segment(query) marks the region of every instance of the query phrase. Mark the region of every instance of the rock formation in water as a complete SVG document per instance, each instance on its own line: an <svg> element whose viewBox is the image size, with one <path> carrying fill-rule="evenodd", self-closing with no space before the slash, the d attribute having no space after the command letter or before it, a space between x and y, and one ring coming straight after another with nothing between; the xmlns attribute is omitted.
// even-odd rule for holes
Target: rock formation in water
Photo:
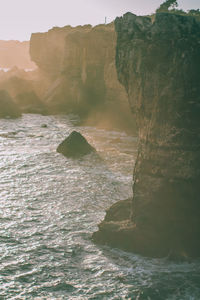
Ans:
<svg viewBox="0 0 200 300"><path fill-rule="evenodd" d="M115 124L120 126L120 123L130 123L133 127L133 119L130 113L127 96L124 87L118 82L115 61L116 34L112 23L107 25L99 25L95 27L89 25L73 27L67 26L60 28L54 28L45 33L36 33L32 34L30 44L30 54L32 59L37 65L44 77L48 78L49 82L49 87L43 96L45 102L50 113L76 113L90 122L96 124L100 122L108 123L112 119Z"/></svg>
<svg viewBox="0 0 200 300"><path fill-rule="evenodd" d="M88 154L92 152L95 152L95 150L80 133L76 131L74 131L58 146L57 151L67 157L78 158Z"/></svg>
<svg viewBox="0 0 200 300"><path fill-rule="evenodd" d="M93 235L95 241L121 248L148 256L160 257L169 255L173 256L194 257L200 256L200 105L200 23L192 17L165 13L157 14L153 23L149 17L137 17L129 12L121 18L116 18L115 25L118 36L117 42L116 65L120 82L126 87L132 111L136 119L139 130L139 149L134 171L133 198L130 211L130 217L126 217L120 221L116 221L111 211L109 220L104 220L99 226L99 231Z"/></svg>
<svg viewBox="0 0 200 300"><path fill-rule="evenodd" d="M5 118L7 117L16 118L21 116L21 114L17 106L13 100L7 92L8 91L2 90L0 90L0 118Z"/></svg>

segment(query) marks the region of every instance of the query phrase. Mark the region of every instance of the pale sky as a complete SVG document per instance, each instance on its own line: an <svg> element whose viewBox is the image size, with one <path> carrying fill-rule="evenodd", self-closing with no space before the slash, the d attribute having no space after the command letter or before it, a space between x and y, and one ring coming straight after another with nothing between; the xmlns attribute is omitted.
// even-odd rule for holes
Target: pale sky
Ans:
<svg viewBox="0 0 200 300"><path fill-rule="evenodd" d="M78 26L76 25L90 24L94 25L104 23L105 18L106 16L109 23L117 17L115 16L120 16L128 11L129 11L138 15L143 15L153 13L164 0L0 0L0 40L8 40L12 39L17 40L29 40L32 32L44 32L55 26L61 27L67 25ZM195 9L200 8L200 0L178 0L179 7L185 10L194 8Z"/></svg>

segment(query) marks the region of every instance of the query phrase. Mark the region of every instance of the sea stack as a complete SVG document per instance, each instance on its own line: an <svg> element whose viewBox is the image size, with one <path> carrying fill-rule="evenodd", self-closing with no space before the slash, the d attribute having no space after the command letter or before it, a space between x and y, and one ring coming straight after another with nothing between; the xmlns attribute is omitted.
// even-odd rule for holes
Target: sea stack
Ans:
<svg viewBox="0 0 200 300"><path fill-rule="evenodd" d="M75 158L79 158L92 152L95 152L95 150L80 133L76 131L74 131L58 146L57 151L67 157Z"/></svg>
<svg viewBox="0 0 200 300"><path fill-rule="evenodd" d="M95 241L117 247L147 256L160 257L166 256L179 257L200 257L200 137L200 24L194 17L178 15L169 13L157 13L154 21L147 17L138 17L128 12L123 17L115 19L115 27L118 35L117 42L116 63L119 81L125 86L133 114L136 119L139 132L139 149L134 171L133 198L130 208L130 217L120 221L111 220L102 222L99 227L99 231L93 235Z"/></svg>

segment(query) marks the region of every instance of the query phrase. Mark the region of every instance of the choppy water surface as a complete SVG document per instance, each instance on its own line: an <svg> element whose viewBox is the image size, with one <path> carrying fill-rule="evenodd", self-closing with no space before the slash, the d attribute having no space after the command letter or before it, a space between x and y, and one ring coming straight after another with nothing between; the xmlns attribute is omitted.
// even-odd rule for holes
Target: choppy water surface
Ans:
<svg viewBox="0 0 200 300"><path fill-rule="evenodd" d="M91 237L92 232L97 230L97 225L104 217L105 209L118 200L131 196L132 174L137 144L136 138L128 136L124 133L101 130L89 127L76 127L98 151L101 159L92 154L81 160L68 159L56 152L56 147L74 128L74 117L54 117L34 115L26 115L17 120L0 120L0 274L0 299L134 299L138 300L187 299L200 299L200 261L195 261L174 264L166 259L153 259L145 258L118 250L92 244ZM47 123L47 128L40 127Z"/></svg>

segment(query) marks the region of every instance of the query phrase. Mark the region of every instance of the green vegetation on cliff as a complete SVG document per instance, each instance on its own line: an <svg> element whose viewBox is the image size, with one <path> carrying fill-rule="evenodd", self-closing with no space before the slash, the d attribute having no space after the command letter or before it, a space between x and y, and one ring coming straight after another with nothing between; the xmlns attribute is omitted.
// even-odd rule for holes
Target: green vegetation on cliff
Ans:
<svg viewBox="0 0 200 300"><path fill-rule="evenodd" d="M187 11L187 12L183 10L178 8L178 1L176 0L166 0L166 1L162 3L158 9L157 8L156 13L164 13L168 12L169 13L173 13L188 16L192 16L198 19L200 19L200 10L198 9L192 9Z"/></svg>

